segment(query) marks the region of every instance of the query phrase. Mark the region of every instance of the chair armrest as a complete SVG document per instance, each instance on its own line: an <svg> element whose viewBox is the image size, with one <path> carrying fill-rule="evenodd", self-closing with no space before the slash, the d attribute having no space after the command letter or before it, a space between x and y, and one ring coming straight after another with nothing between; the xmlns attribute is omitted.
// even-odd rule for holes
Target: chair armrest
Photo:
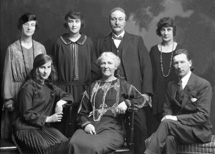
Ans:
<svg viewBox="0 0 215 154"><path fill-rule="evenodd" d="M67 108L70 107L68 108L78 106L81 104L77 103L72 103L70 104L65 104L64 103L63 108Z"/></svg>
<svg viewBox="0 0 215 154"><path fill-rule="evenodd" d="M137 108L131 106L131 108L130 106L127 110L128 115L126 119L126 123L128 124L126 124L128 128L126 128L127 133L126 137L126 141L128 146L130 150L133 150L134 146L134 120L135 112L139 111L138 110Z"/></svg>
<svg viewBox="0 0 215 154"><path fill-rule="evenodd" d="M132 106L128 108L127 111L130 112L137 112L138 110L138 108L134 107L132 107Z"/></svg>

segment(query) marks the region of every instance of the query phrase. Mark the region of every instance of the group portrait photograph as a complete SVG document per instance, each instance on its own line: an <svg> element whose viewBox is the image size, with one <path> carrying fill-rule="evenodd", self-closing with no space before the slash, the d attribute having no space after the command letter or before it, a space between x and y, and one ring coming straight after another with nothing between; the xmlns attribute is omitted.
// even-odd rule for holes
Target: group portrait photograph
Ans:
<svg viewBox="0 0 215 154"><path fill-rule="evenodd" d="M215 154L215 0L0 0L0 117L1 121L0 130L0 154L7 154Z"/></svg>

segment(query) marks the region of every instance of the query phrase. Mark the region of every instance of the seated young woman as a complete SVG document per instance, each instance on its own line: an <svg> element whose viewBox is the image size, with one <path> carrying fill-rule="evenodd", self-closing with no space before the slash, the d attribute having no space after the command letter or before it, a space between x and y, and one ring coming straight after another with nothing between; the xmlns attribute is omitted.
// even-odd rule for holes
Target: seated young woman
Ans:
<svg viewBox="0 0 215 154"><path fill-rule="evenodd" d="M59 122L61 121L63 114L63 109L64 105L73 103L73 99L72 95L66 93L50 82L56 78L56 74L54 68L52 64L52 59L49 55L41 54L34 59L33 68L30 74L29 79L25 82L20 91L19 100L18 116L14 123L13 128L13 133L12 137L14 142L17 146L21 154L60 154L66 152L67 150L68 139L59 131L51 126L52 123Z"/></svg>
<svg viewBox="0 0 215 154"><path fill-rule="evenodd" d="M120 64L120 60L118 56L111 52L105 52L98 58L97 63L100 67L102 74L102 78L90 85L89 89L85 91L78 111L78 123L81 128L76 131L72 137L69 143L69 154L93 154L97 153L102 154L106 153L111 152L118 148L122 145L124 141L125 133L124 121L126 111L131 105L137 108L142 108L146 103L145 99L137 89L126 81L118 78L114 76L114 73L117 69Z"/></svg>

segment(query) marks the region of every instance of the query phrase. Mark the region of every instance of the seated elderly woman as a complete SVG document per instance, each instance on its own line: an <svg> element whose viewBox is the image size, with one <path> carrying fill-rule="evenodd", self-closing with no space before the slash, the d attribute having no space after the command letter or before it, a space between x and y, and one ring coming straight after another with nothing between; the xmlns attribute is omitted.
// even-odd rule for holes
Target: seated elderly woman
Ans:
<svg viewBox="0 0 215 154"><path fill-rule="evenodd" d="M145 99L141 94L135 87L128 83L124 80L119 79L114 76L114 73L120 64L120 59L114 53L110 52L105 52L98 58L97 62L100 67L102 74L102 78L91 85L87 91L85 91L78 112L78 122L82 129L78 129L74 134L71 139L69 143L69 154L95 154L97 153L102 154L113 151L118 148L123 144L124 140L125 132L124 121L126 111L131 105L137 108L142 108L146 103Z"/></svg>
<svg viewBox="0 0 215 154"><path fill-rule="evenodd" d="M51 126L50 124L56 122L60 122L62 118L63 110L63 106L68 102L73 102L73 97L51 83L50 77L56 77L54 69L52 65L52 60L50 56L43 54L39 54L35 59L33 65L33 70L31 71L29 80L26 81L22 87L20 93L20 99L18 111L18 118L15 120L13 130L14 128L13 137L12 135L13 140L17 146L21 154L52 154L59 153L57 154L65 153L67 149L68 139L59 131ZM55 100L58 102L55 104Z"/></svg>

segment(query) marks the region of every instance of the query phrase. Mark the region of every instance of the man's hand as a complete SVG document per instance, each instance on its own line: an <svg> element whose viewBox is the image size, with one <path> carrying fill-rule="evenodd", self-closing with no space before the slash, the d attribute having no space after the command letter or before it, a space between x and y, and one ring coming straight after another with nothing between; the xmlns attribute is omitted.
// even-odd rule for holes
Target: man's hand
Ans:
<svg viewBox="0 0 215 154"><path fill-rule="evenodd" d="M165 116L160 120L163 121L167 119L171 120L178 121L178 120L177 116L167 115Z"/></svg>
<svg viewBox="0 0 215 154"><path fill-rule="evenodd" d="M125 114L126 111L128 107L127 106L125 102L124 101L120 103L117 107L117 113L120 114Z"/></svg>
<svg viewBox="0 0 215 154"><path fill-rule="evenodd" d="M85 132L90 134L95 135L96 134L95 127L91 124L87 124L84 129Z"/></svg>

